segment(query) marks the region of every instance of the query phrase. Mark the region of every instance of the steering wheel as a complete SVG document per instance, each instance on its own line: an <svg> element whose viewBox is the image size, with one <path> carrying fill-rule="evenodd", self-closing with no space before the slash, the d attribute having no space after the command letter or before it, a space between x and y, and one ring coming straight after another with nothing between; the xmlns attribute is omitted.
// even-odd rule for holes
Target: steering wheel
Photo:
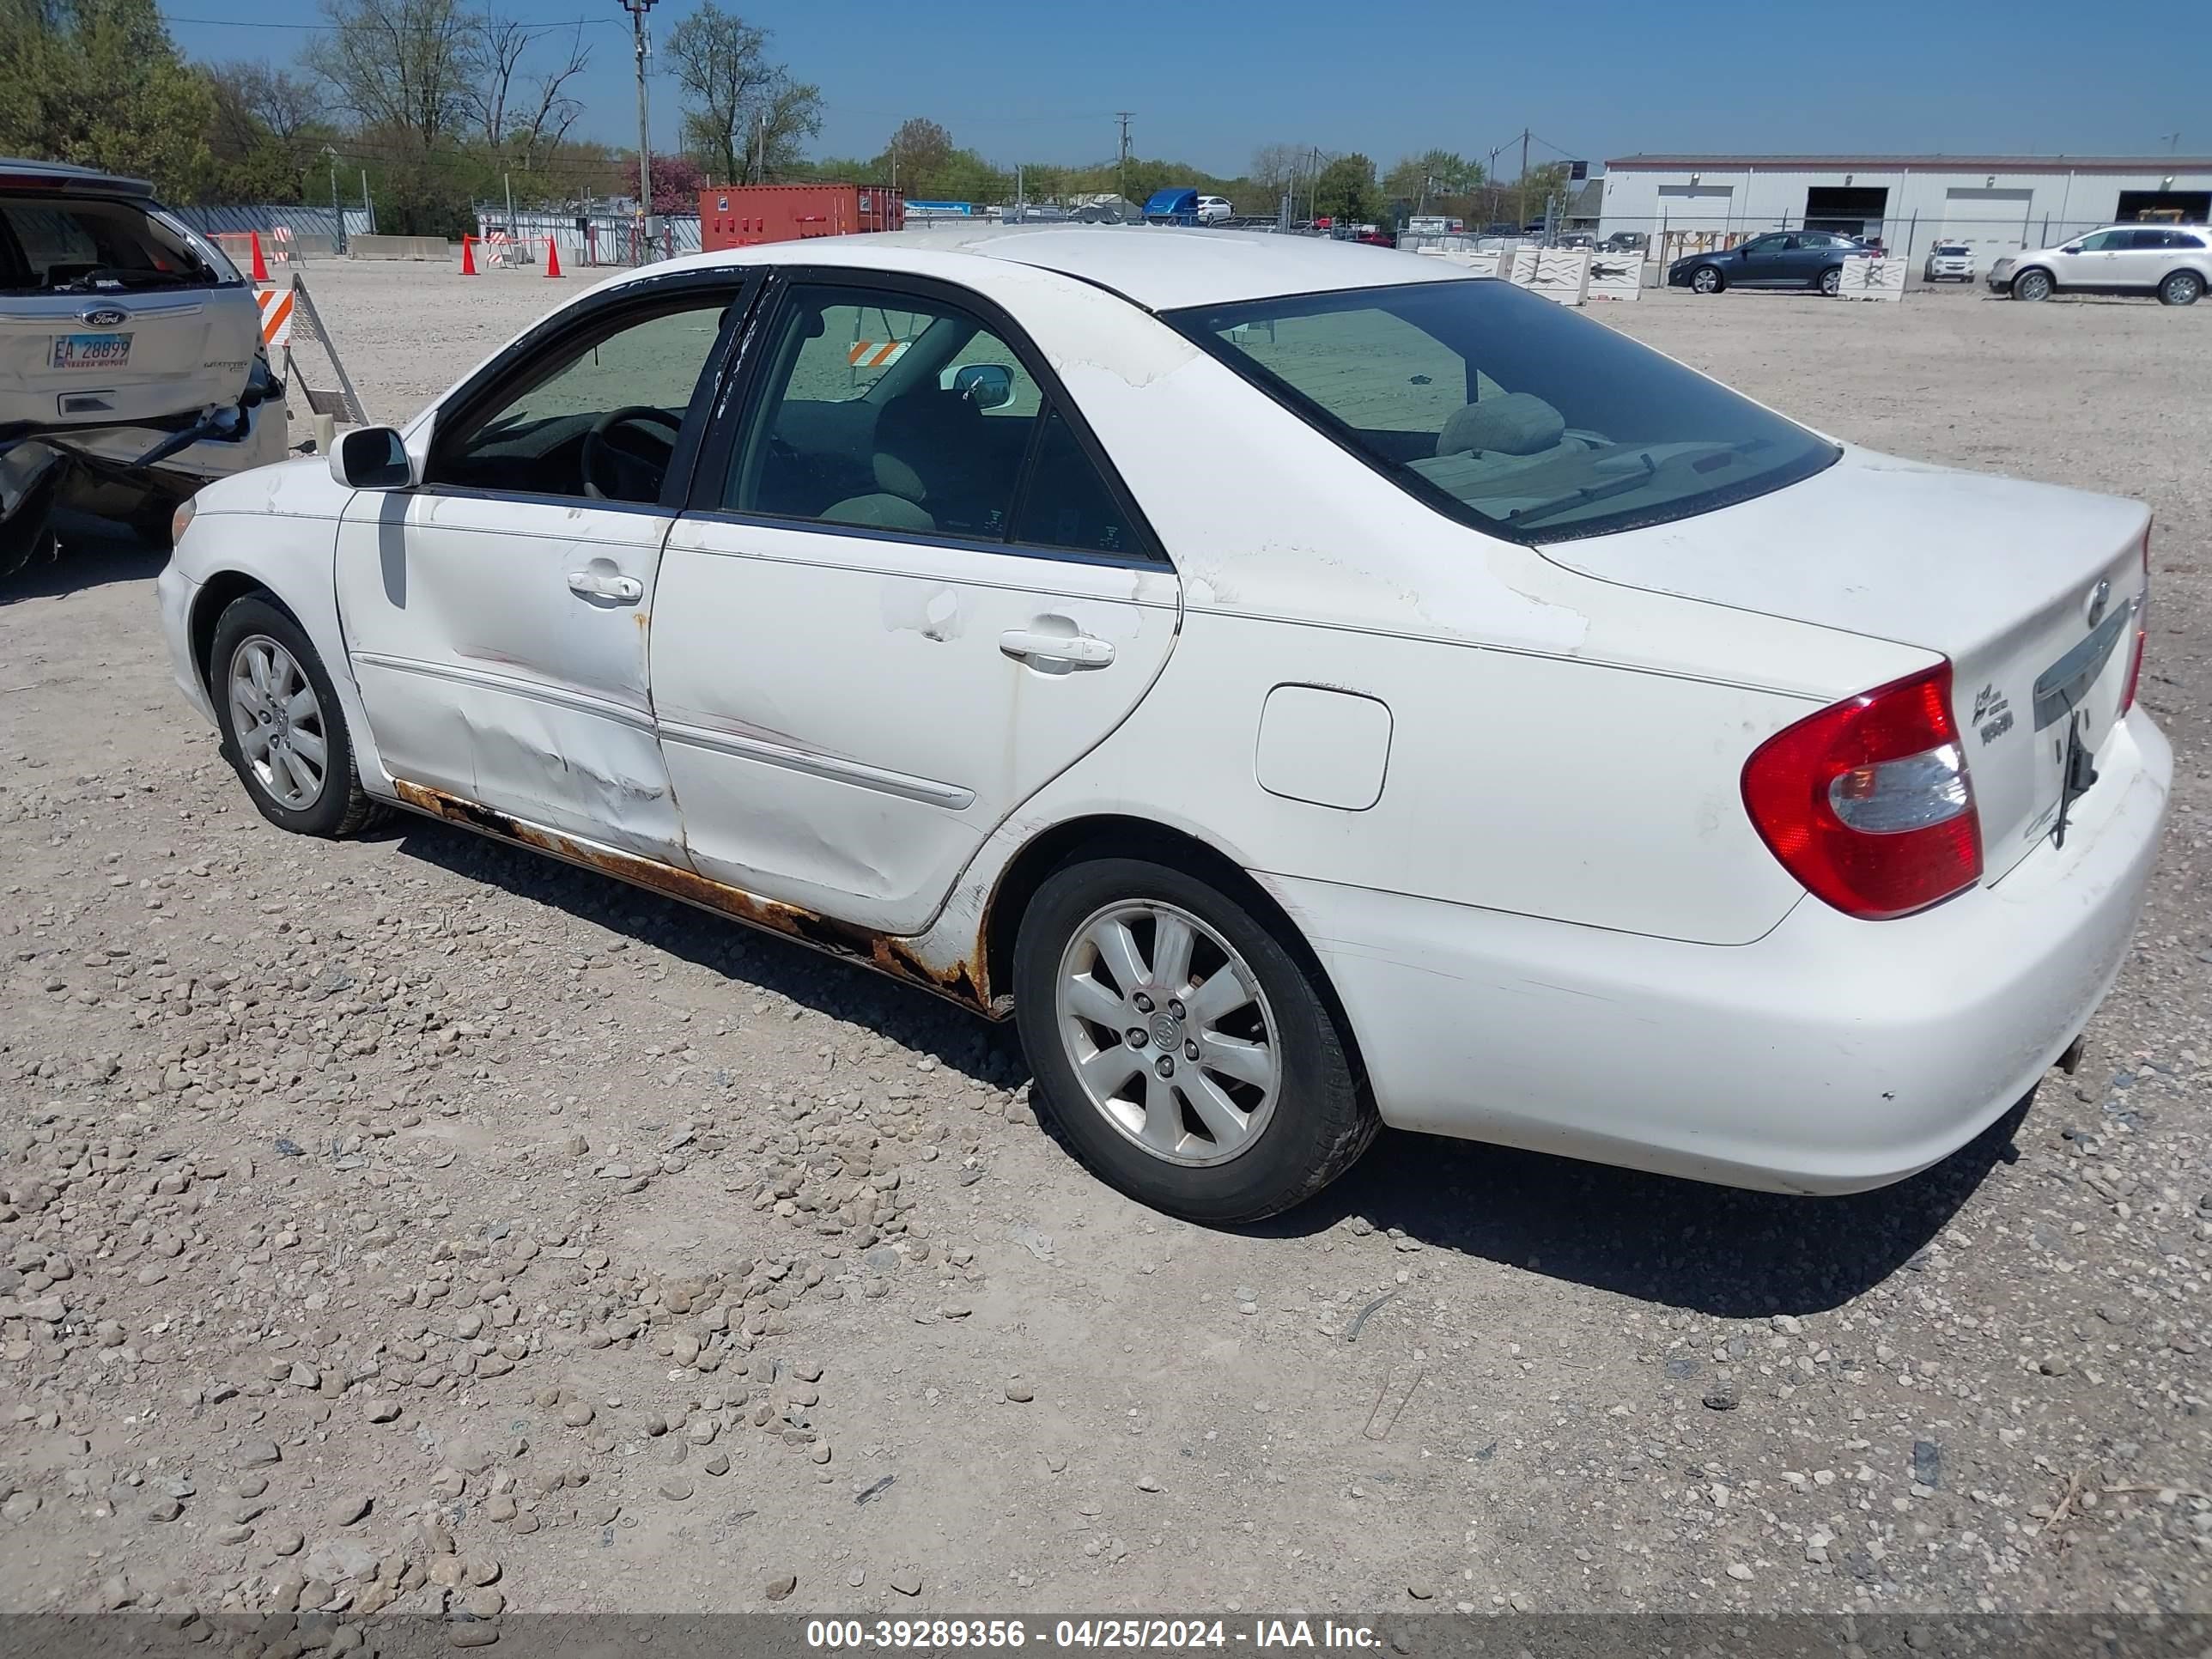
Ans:
<svg viewBox="0 0 2212 1659"><path fill-rule="evenodd" d="M681 426L681 417L655 406L635 405L610 410L595 419L583 439L580 464L586 495L624 501L650 503L658 500ZM665 440L650 428L657 425L669 429Z"/></svg>

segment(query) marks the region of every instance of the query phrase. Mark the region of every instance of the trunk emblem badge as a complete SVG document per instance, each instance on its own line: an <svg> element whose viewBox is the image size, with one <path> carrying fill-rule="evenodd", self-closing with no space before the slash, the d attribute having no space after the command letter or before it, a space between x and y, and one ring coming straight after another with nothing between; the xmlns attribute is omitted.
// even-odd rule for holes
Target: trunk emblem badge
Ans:
<svg viewBox="0 0 2212 1659"><path fill-rule="evenodd" d="M2094 628L2102 620L2106 613L2111 592L2110 580L2100 579L2088 595L2086 608L2087 624Z"/></svg>
<svg viewBox="0 0 2212 1659"><path fill-rule="evenodd" d="M79 313L81 322L93 327L113 327L120 325L128 320L128 313L122 310L111 307L91 307Z"/></svg>

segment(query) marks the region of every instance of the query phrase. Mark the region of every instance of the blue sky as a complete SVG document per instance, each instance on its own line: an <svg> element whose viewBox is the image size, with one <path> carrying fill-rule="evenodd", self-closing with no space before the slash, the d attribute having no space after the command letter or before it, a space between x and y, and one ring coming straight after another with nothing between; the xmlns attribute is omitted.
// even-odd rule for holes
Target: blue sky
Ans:
<svg viewBox="0 0 2212 1659"><path fill-rule="evenodd" d="M874 154L904 116L927 115L993 161L1092 161L1114 153L1116 110L1132 110L1133 149L1231 175L1244 170L1255 145L1277 141L1366 151L1385 167L1398 155L1438 145L1480 159L1509 143L1498 172L1513 173L1523 125L1539 136L1533 160L1662 151L2165 153L2178 130L2181 153L2212 154L2212 106L2203 88L2212 52L2212 9L2015 0L1704 7L1609 0L1505 7L1381 0L1355 6L1310 0L1213 0L1210 5L1131 0L1100 10L1033 0L808 0L808 3L732 7L774 33L773 53L823 91L826 121L817 154ZM578 133L623 143L635 133L628 19L615 0L495 0L507 15L532 22L586 19L594 62L578 88L587 106ZM162 0L178 42L194 57L289 58L308 35L291 25L317 18L313 0ZM672 82L652 81L655 147L673 147L678 98ZM657 36L691 10L696 0L661 0L649 18Z"/></svg>

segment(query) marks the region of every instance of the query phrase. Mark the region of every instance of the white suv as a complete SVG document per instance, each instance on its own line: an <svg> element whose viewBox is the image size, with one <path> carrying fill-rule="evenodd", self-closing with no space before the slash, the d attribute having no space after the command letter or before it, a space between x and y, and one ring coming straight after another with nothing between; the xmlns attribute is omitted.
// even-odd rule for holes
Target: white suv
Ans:
<svg viewBox="0 0 2212 1659"><path fill-rule="evenodd" d="M1986 277L1989 288L2022 301L2039 301L2062 291L2155 295L2165 304L2184 306L2194 303L2212 284L2212 233L2205 226L2130 224L2103 228L2052 247L1996 260Z"/></svg>
<svg viewBox="0 0 2212 1659"><path fill-rule="evenodd" d="M121 517L164 540L171 509L202 483L285 456L287 412L262 350L258 310L252 287L216 247L158 206L147 183L54 163L0 159L0 524L21 528L26 506L41 513L58 496ZM162 445L181 444L149 466L144 459Z"/></svg>

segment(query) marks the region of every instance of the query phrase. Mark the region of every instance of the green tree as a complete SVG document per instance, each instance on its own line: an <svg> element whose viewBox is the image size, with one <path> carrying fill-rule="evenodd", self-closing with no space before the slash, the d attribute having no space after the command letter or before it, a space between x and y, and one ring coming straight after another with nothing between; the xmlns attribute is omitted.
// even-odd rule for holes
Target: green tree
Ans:
<svg viewBox="0 0 2212 1659"><path fill-rule="evenodd" d="M331 26L303 53L303 63L326 83L341 105L365 127L409 138L420 155L428 155L454 137L481 106L481 79L485 64L483 21L456 0L324 0L324 14Z"/></svg>
<svg viewBox="0 0 2212 1659"><path fill-rule="evenodd" d="M950 132L940 124L916 116L902 122L891 136L886 153L887 161L895 161L896 177L907 198L927 199L934 194L937 177L950 163L955 149Z"/></svg>
<svg viewBox="0 0 2212 1659"><path fill-rule="evenodd" d="M216 115L210 82L179 56L152 0L0 0L0 151L65 161L149 179L164 197L179 201L197 199L209 184L212 161L207 137Z"/></svg>
<svg viewBox="0 0 2212 1659"><path fill-rule="evenodd" d="M1329 216L1340 222L1364 222L1373 219L1382 208L1374 162L1364 154L1354 153L1332 160L1322 169L1314 188L1314 212L1320 216Z"/></svg>
<svg viewBox="0 0 2212 1659"><path fill-rule="evenodd" d="M1393 201L1402 200L1420 211L1449 199L1468 197L1479 186L1484 175L1481 165L1446 149L1432 149L1419 155L1401 158L1382 179L1382 191Z"/></svg>
<svg viewBox="0 0 2212 1659"><path fill-rule="evenodd" d="M822 118L819 88L793 81L784 66L767 58L768 32L707 0L671 32L665 47L686 98L683 125L686 143L701 155L710 172L726 179L751 183L784 175L799 164L801 143L819 132Z"/></svg>

